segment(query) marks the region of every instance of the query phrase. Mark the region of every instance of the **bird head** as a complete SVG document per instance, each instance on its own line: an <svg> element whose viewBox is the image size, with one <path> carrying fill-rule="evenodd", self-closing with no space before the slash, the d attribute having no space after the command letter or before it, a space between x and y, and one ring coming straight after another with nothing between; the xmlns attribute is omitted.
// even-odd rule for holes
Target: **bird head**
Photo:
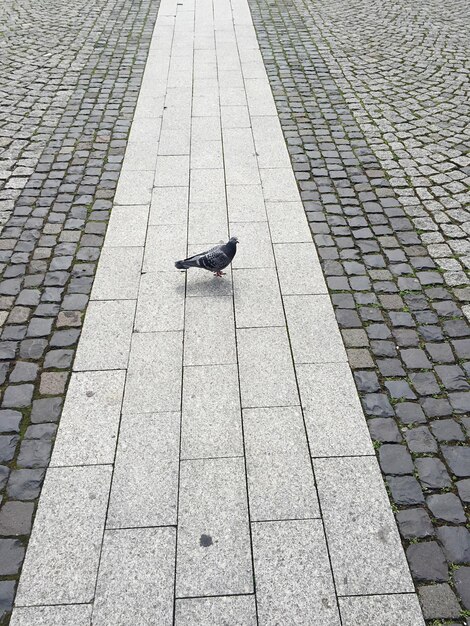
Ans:
<svg viewBox="0 0 470 626"><path fill-rule="evenodd" d="M234 236L230 238L229 242L236 244L240 243L239 242L238 238L235 236Z"/></svg>

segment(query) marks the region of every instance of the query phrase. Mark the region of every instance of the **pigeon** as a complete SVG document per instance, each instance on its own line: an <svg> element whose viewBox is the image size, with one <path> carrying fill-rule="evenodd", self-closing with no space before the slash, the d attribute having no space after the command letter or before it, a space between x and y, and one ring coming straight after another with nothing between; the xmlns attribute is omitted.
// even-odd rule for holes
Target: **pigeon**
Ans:
<svg viewBox="0 0 470 626"><path fill-rule="evenodd" d="M205 252L200 253L186 259L178 261L174 264L177 269L185 270L191 267L201 268L213 272L215 276L220 277L226 274L222 270L228 266L232 261L236 253L236 247L238 243L237 237L231 237L227 243L218 245Z"/></svg>

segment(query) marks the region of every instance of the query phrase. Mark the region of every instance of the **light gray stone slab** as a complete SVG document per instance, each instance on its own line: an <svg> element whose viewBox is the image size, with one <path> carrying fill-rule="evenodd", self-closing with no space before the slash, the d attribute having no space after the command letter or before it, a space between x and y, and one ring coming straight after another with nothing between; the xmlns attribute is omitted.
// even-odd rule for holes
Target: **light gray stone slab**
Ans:
<svg viewBox="0 0 470 626"><path fill-rule="evenodd" d="M123 412L144 413L152 413L158 411L179 411L181 398L182 332L166 332L164 333L138 333L133 335L123 406Z"/></svg>
<svg viewBox="0 0 470 626"><path fill-rule="evenodd" d="M220 109L218 93L215 89L214 91L209 91L194 96L193 99L192 115L195 117L209 117L219 115ZM207 71L210 67L205 67L206 73L204 74L201 72L197 73L197 68L195 65L195 74L201 76L208 76L213 75Z"/></svg>
<svg viewBox="0 0 470 626"><path fill-rule="evenodd" d="M258 46L253 47L243 47L240 51L240 56L241 62L243 67L248 64L257 63L262 63L262 58ZM241 38L239 33L237 32L237 42ZM266 78L266 74L264 74L262 78ZM247 6L242 4L241 6ZM238 30L235 28L236 31Z"/></svg>
<svg viewBox="0 0 470 626"><path fill-rule="evenodd" d="M221 277L216 277L210 272L203 270L191 269L187 271L187 282L186 297L193 297L231 296L233 292L232 281L232 271L230 266L224 269L225 276ZM209 249L215 244L188 246L189 251L189 255Z"/></svg>
<svg viewBox="0 0 470 626"><path fill-rule="evenodd" d="M227 185L227 192L228 214L231 222L238 222L267 221L266 213L261 185Z"/></svg>
<svg viewBox="0 0 470 626"><path fill-rule="evenodd" d="M250 160L256 156L256 154L252 132L251 128L238 128L232 129L223 127L222 132L224 143L224 158L227 165L227 161L231 165L240 165L244 163L246 159Z"/></svg>
<svg viewBox="0 0 470 626"><path fill-rule="evenodd" d="M126 170L121 172L114 200L115 205L145 205L150 203L151 195L154 179L155 171L153 170Z"/></svg>
<svg viewBox="0 0 470 626"><path fill-rule="evenodd" d="M215 100L215 93L217 90L217 69L216 58L214 49L207 49L203 51L201 50L194 52L196 62L194 68L194 94L201 98L206 92L211 94L211 100ZM217 114L215 110L211 110L211 114L216 115ZM199 115L199 113L195 113L193 108L193 115ZM202 87L205 83L207 88Z"/></svg>
<svg viewBox="0 0 470 626"><path fill-rule="evenodd" d="M374 454L369 433L363 413L362 408L348 363L326 363L320 364L297 365L296 369L301 398L312 456L316 457L368 455Z"/></svg>
<svg viewBox="0 0 470 626"><path fill-rule="evenodd" d="M125 370L104 371L73 372L69 385L53 452L50 466L108 464L113 463L115 452L125 377Z"/></svg>
<svg viewBox="0 0 470 626"><path fill-rule="evenodd" d="M241 106L246 107L246 98L245 91L243 87L238 87L234 86L230 87L226 86L222 86L220 90L220 102L221 106L226 106L230 105ZM234 69L239 67L239 63L236 57L237 53L235 49L235 54L233 59L235 63Z"/></svg>
<svg viewBox="0 0 470 626"><path fill-rule="evenodd" d="M111 215L104 243L104 248L110 247L133 246L143 246L145 242L149 210L148 206L114 206L111 212Z"/></svg>
<svg viewBox="0 0 470 626"><path fill-rule="evenodd" d="M158 143L151 140L145 140L135 141L136 140L127 142L125 157L122 171L126 172L139 171L154 171L156 163L158 150Z"/></svg>
<svg viewBox="0 0 470 626"><path fill-rule="evenodd" d="M186 302L184 352L184 365L204 365L236 363L235 338L233 306L233 301L231 297L214 297L210 298L188 298Z"/></svg>
<svg viewBox="0 0 470 626"><path fill-rule="evenodd" d="M225 458L222 459L190 460L181 462L176 577L176 597L184 597L240 594L253 593L253 581L244 462L241 458Z"/></svg>
<svg viewBox="0 0 470 626"><path fill-rule="evenodd" d="M164 96L153 97L152 95L145 95L141 89L134 115L136 119L141 118L162 117L164 106Z"/></svg>
<svg viewBox="0 0 470 626"><path fill-rule="evenodd" d="M323 529L321 520L298 520L294 521L252 523L253 550L259 626L267 626L273 624L290 624L310 626L315 623L324 626L340 626L340 621Z"/></svg>
<svg viewBox="0 0 470 626"><path fill-rule="evenodd" d="M145 272L174 271L174 265L175 261L186 258L187 234L187 228L179 225L166 225L150 226L148 229L142 270Z"/></svg>
<svg viewBox="0 0 470 626"><path fill-rule="evenodd" d="M225 178L223 169L193 169L191 172L190 203L211 203L225 206Z"/></svg>
<svg viewBox="0 0 470 626"><path fill-rule="evenodd" d="M343 626L356 626L360 624L364 626L397 626L425 626L424 620L417 596L413 594L405 594L347 597L339 598L339 603Z"/></svg>
<svg viewBox="0 0 470 626"><path fill-rule="evenodd" d="M295 363L338 363L348 361L329 296L325 295L306 295L300 296L293 295L283 297L287 321L294 359Z"/></svg>
<svg viewBox="0 0 470 626"><path fill-rule="evenodd" d="M234 105L230 104L221 107L221 119L223 128L249 128L251 125L247 106Z"/></svg>
<svg viewBox="0 0 470 626"><path fill-rule="evenodd" d="M190 135L191 120L190 115L190 102L181 102L170 111L168 107L166 107L162 125L162 131L173 131L183 133ZM177 89L169 89L167 93L170 94L181 90Z"/></svg>
<svg viewBox="0 0 470 626"><path fill-rule="evenodd" d="M278 168L291 166L278 115L273 116L251 116L251 122L259 166L261 168Z"/></svg>
<svg viewBox="0 0 470 626"><path fill-rule="evenodd" d="M274 258L269 230L267 222L238 222L229 224L230 236L236 236L239 240L239 244L237 247L237 253L232 264L233 268L251 268L274 267Z"/></svg>
<svg viewBox="0 0 470 626"><path fill-rule="evenodd" d="M224 157L226 180L228 185L260 185L260 180L258 166L251 129L247 128L229 129L223 128L224 148Z"/></svg>
<svg viewBox="0 0 470 626"><path fill-rule="evenodd" d="M111 478L111 466L87 466L89 467L51 468L47 471L33 530L28 547L16 598L16 606L34 605L88 603L93 599Z"/></svg>
<svg viewBox="0 0 470 626"><path fill-rule="evenodd" d="M222 71L240 71L240 63L237 52L236 46L224 45L218 42L217 46L218 58L218 67L220 67ZM221 104L228 104L232 101L231 98L238 104L246 104L246 97L241 87L227 86L224 84L221 90Z"/></svg>
<svg viewBox="0 0 470 626"><path fill-rule="evenodd" d="M136 299L139 287L139 283L141 272L143 252L143 247L110 247L102 249L96 274L94 280L92 291L91 298L95 300L121 300Z"/></svg>
<svg viewBox="0 0 470 626"><path fill-rule="evenodd" d="M243 87L244 85L243 75L242 74L240 68L232 70L223 70L219 69L218 74L219 85L224 86ZM216 35L217 37L217 30Z"/></svg>
<svg viewBox="0 0 470 626"><path fill-rule="evenodd" d="M224 202L222 203L197 203L191 202L189 209L189 218L188 241L191 245L202 245L205 241L219 240L228 241L228 235L227 210Z"/></svg>
<svg viewBox="0 0 470 626"><path fill-rule="evenodd" d="M142 117L134 118L129 136L129 142L149 142L156 144L159 140L161 125L161 117L153 117ZM127 160L127 153L126 158Z"/></svg>
<svg viewBox="0 0 470 626"><path fill-rule="evenodd" d="M203 598L181 599L176 601L175 622L175 626L220 626L227 623L231 626L257 626L255 598L254 594L246 596L231 596L207 598Z"/></svg>
<svg viewBox="0 0 470 626"><path fill-rule="evenodd" d="M22 607L15 608L10 622L10 626L90 626L91 620L92 606L84 604L82 605L52 606Z"/></svg>
<svg viewBox="0 0 470 626"><path fill-rule="evenodd" d="M300 219L286 217L288 218L281 220L269 220L272 241L274 244L281 243L307 243L312 241L311 231L304 216Z"/></svg>
<svg viewBox="0 0 470 626"><path fill-rule="evenodd" d="M176 540L176 528L148 528L142 529L114 530L105 532L93 613L93 626L134 626L138 624L157 624L161 626L171 626L173 622L175 546Z"/></svg>
<svg viewBox="0 0 470 626"><path fill-rule="evenodd" d="M163 125L165 127L178 127L171 123L178 119L178 114L182 115L184 120L190 115L192 92L191 87L184 88L180 88L166 89L165 110ZM173 57L174 48L171 52ZM170 122L168 126L166 124Z"/></svg>
<svg viewBox="0 0 470 626"><path fill-rule="evenodd" d="M291 201L266 201L266 211L270 222L277 222L290 221L294 223L307 223L304 207L299 197Z"/></svg>
<svg viewBox="0 0 470 626"><path fill-rule="evenodd" d="M260 172L264 195L266 202L294 202L299 200L299 194L292 168L270 168L268 169L261 169Z"/></svg>
<svg viewBox="0 0 470 626"><path fill-rule="evenodd" d="M193 141L191 145L191 168L196 169L219 169L223 168L222 144L220 138L219 140L203 141Z"/></svg>
<svg viewBox="0 0 470 626"><path fill-rule="evenodd" d="M272 268L263 268L261 269L238 269L233 271L234 295L236 324L237 328L252 327L285 326L285 319L276 270Z"/></svg>
<svg viewBox="0 0 470 626"><path fill-rule="evenodd" d="M125 528L175 525L177 520L177 499L179 458L180 413L164 413L132 415L124 414L121 420L120 431L109 507L106 526L110 528Z"/></svg>
<svg viewBox="0 0 470 626"><path fill-rule="evenodd" d="M282 295L327 294L328 292L321 267L318 258L315 247L313 243L293 243L289 244L276 244L273 246Z"/></svg>
<svg viewBox="0 0 470 626"><path fill-rule="evenodd" d="M252 521L296 519L319 517L319 509L303 420L300 407L245 409L243 414L245 445L250 505L250 517Z"/></svg>
<svg viewBox="0 0 470 626"><path fill-rule="evenodd" d="M246 79L245 84L247 95L248 105L251 116L276 116L277 112L268 80L265 77L260 79Z"/></svg>
<svg viewBox="0 0 470 626"><path fill-rule="evenodd" d="M74 371L93 370L123 369L127 367L135 308L135 300L120 300L116 301L91 301L88 306L74 364Z"/></svg>
<svg viewBox="0 0 470 626"><path fill-rule="evenodd" d="M154 188L150 207L149 222L149 226L177 224L182 228L182 225L186 225L188 217L189 191L189 187L158 187Z"/></svg>
<svg viewBox="0 0 470 626"><path fill-rule="evenodd" d="M189 115L187 128L176 129L172 128L162 128L158 149L158 155L190 155L190 134Z"/></svg>
<svg viewBox="0 0 470 626"><path fill-rule="evenodd" d="M134 329L138 332L155 332L177 330L184 330L184 312L185 282L184 277L177 270L165 272L148 272L141 276Z"/></svg>
<svg viewBox="0 0 470 626"><path fill-rule="evenodd" d="M145 95L153 93L154 87L157 87L157 91L166 91L166 77L168 72L169 58L169 54L172 47L175 15L171 16L173 23L166 23L162 25L158 23L162 17L162 13L159 12L157 25L154 30L151 46L149 50L149 56L152 60L152 69L149 73L146 69L140 93L144 90ZM169 13L173 7L171 2L162 2L162 11L166 11L165 19L170 19ZM162 85L155 85L155 80L162 80ZM162 56L168 57L163 60L166 66L162 68Z"/></svg>
<svg viewBox="0 0 470 626"><path fill-rule="evenodd" d="M254 63L242 63L243 74L245 78L249 79L254 78L264 78L266 74L266 71L263 63L258 63L252 62Z"/></svg>
<svg viewBox="0 0 470 626"><path fill-rule="evenodd" d="M221 126L220 117L217 115L210 117L193 117L191 121L192 126L191 127L192 134L191 135L193 141L221 140Z"/></svg>
<svg viewBox="0 0 470 626"><path fill-rule="evenodd" d="M238 373L236 365L214 365L216 366L184 367L183 388L181 454L181 458L208 458L234 456L243 456L243 448L238 380Z"/></svg>
<svg viewBox="0 0 470 626"><path fill-rule="evenodd" d="M314 459L314 470L337 591L339 595L366 595L413 592L414 588L394 518L375 456L342 458Z"/></svg>
<svg viewBox="0 0 470 626"><path fill-rule="evenodd" d="M156 187L165 187L188 186L189 182L189 155L179 155L177 156L158 156L157 161L154 183Z"/></svg>
<svg viewBox="0 0 470 626"><path fill-rule="evenodd" d="M246 408L253 407L288 406L300 405L287 333L285 328L254 328L237 330L237 337L242 406Z"/></svg>

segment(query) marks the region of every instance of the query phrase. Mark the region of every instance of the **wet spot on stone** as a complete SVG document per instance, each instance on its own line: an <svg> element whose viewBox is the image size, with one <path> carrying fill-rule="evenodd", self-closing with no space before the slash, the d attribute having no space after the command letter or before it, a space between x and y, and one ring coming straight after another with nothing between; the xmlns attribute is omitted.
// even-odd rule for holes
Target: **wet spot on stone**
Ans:
<svg viewBox="0 0 470 626"><path fill-rule="evenodd" d="M384 527L380 529L378 533L378 537L381 542L385 544L388 542L388 538L390 531L388 528Z"/></svg>
<svg viewBox="0 0 470 626"><path fill-rule="evenodd" d="M88 397L92 397L94 394L94 392L89 390L89 391L86 392L86 396Z"/></svg>
<svg viewBox="0 0 470 626"><path fill-rule="evenodd" d="M214 544L211 536L203 534L202 534L200 538L200 542L199 542L201 547L205 547L206 548Z"/></svg>

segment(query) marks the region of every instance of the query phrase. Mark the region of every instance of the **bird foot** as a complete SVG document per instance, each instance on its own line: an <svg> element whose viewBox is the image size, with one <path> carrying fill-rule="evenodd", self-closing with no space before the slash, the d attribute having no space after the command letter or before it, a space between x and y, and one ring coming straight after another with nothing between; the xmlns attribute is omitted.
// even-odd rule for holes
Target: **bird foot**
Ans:
<svg viewBox="0 0 470 626"><path fill-rule="evenodd" d="M218 277L222 277L222 276L226 275L226 273L219 271L215 273L214 272L214 276Z"/></svg>

